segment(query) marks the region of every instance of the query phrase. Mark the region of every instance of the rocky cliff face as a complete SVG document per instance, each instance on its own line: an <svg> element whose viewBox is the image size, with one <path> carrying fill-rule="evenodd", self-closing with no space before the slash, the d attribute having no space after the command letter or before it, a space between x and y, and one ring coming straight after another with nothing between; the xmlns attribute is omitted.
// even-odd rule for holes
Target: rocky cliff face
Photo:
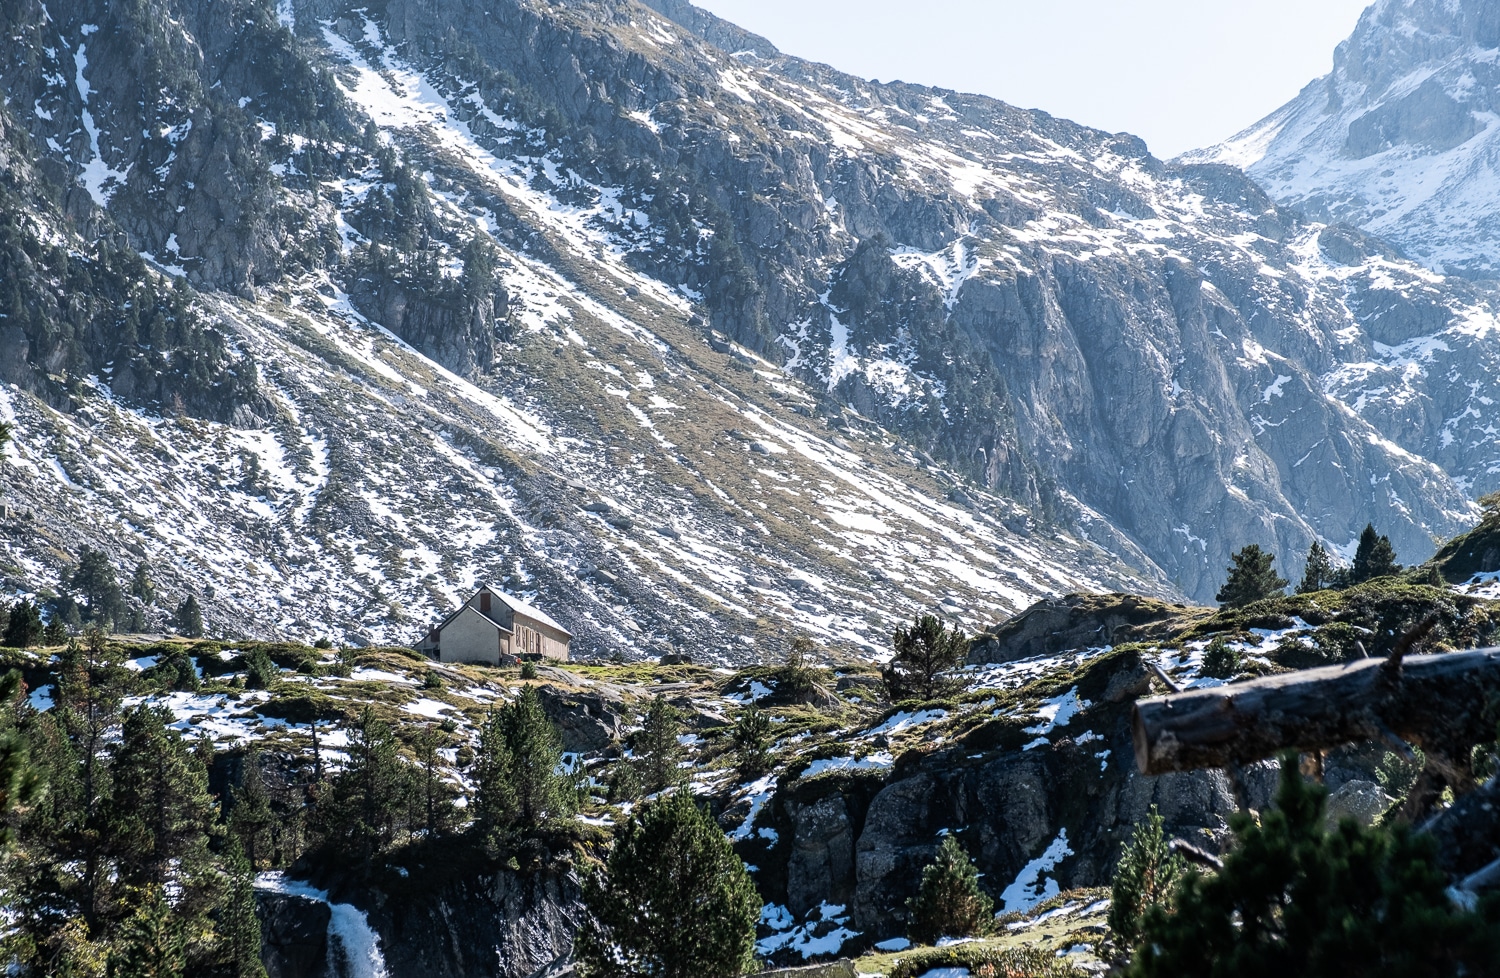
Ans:
<svg viewBox="0 0 1500 978"><path fill-rule="evenodd" d="M359 978L371 974L444 978L528 978L571 958L574 936L583 920L577 879L571 873L538 869L528 872L467 866L420 868L386 885L360 885L352 905L303 884L261 888L257 900L263 935L263 955L269 978ZM370 967L371 958L381 963L377 970Z"/></svg>
<svg viewBox="0 0 1500 978"><path fill-rule="evenodd" d="M1145 779L1134 771L1129 723L1131 703L1150 686L1140 655L1124 653L1094 661L1060 699L1083 707L1060 718L1067 732L1057 734L1025 719L983 719L983 712L939 736L929 731L927 748L902 756L893 770L827 771L828 764L790 765L773 798L754 816L755 833L741 845L765 899L786 909L810 936L821 930L820 905L845 907L844 925L865 937L862 945L903 934L907 898L947 833L957 833L997 897L997 911L1024 910L1048 894L1105 883L1131 829L1156 805L1174 835L1212 840L1227 838L1227 818L1237 807L1228 780L1216 771ZM1274 783L1274 773L1258 769L1251 781L1254 806L1265 807ZM796 951L795 937L782 946Z"/></svg>

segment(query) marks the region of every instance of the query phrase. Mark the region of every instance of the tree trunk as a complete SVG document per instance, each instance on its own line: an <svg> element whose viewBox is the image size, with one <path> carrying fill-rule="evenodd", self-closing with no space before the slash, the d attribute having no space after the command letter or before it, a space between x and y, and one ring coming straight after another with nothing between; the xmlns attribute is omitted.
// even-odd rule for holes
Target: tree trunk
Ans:
<svg viewBox="0 0 1500 978"><path fill-rule="evenodd" d="M1325 750L1353 742L1384 741L1399 749L1403 740L1423 747L1437 765L1466 767L1471 746L1495 736L1495 710L1500 701L1500 648L1357 662L1138 700L1133 717L1134 748L1139 771L1148 775L1213 767L1234 769L1289 749L1305 751Z"/></svg>

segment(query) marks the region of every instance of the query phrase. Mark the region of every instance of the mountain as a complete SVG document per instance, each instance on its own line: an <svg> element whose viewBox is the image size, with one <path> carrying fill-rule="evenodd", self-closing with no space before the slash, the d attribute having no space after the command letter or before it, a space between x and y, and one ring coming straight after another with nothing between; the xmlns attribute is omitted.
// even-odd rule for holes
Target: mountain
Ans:
<svg viewBox="0 0 1500 978"><path fill-rule="evenodd" d="M798 631L862 656L883 651L892 624L925 606L977 628L1053 593L1104 588L1211 597L1234 548L1255 541L1277 552L1289 574L1314 538L1348 554L1370 519L1410 561L1473 518L1472 495L1496 487L1488 416L1497 302L1484 287L1434 274L1373 239L1300 219L1232 167L1158 162L1141 143L972 95L862 80L804 61L684 3L403 0L357 5L329 0L87 0L56 9L28 0L3 11L5 266L0 376L17 437L8 454L7 583L50 595L85 545L105 550L122 576L148 560L169 604L197 592L223 634L406 642L482 578L537 600L576 633L583 654L681 649L727 661L761 658Z"/></svg>
<svg viewBox="0 0 1500 978"><path fill-rule="evenodd" d="M1500 269L1500 114L1500 20L1493 6L1478 0L1380 0L1365 11L1352 35L1336 48L1332 73L1309 84L1294 100L1225 143L1186 155L1185 160L1226 163L1244 168L1279 202L1297 208L1314 220L1347 223L1384 238L1430 268L1454 274L1493 278Z"/></svg>

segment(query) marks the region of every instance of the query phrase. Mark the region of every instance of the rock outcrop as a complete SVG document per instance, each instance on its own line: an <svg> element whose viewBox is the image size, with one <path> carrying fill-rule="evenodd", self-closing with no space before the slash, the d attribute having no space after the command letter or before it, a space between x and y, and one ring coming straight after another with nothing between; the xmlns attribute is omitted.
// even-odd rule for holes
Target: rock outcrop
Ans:
<svg viewBox="0 0 1500 978"><path fill-rule="evenodd" d="M849 924L868 943L904 934L907 900L946 833L957 833L1002 909L1015 909L1061 889L1107 885L1120 850L1135 825L1155 806L1171 834L1212 846L1228 839L1227 819L1239 806L1223 772L1193 772L1148 779L1135 772L1129 725L1131 704L1148 686L1147 673L1137 652L1102 655L1080 674L1072 691L1085 707L1053 734L1037 738L1027 721L1003 716L973 726L959 738L901 756L892 772L866 770L783 781L756 824L772 827L776 839L768 844L764 834L740 844L765 898L803 918L823 902L846 905L852 913ZM1266 808L1275 788L1275 771L1263 765L1250 772L1245 781L1251 807Z"/></svg>

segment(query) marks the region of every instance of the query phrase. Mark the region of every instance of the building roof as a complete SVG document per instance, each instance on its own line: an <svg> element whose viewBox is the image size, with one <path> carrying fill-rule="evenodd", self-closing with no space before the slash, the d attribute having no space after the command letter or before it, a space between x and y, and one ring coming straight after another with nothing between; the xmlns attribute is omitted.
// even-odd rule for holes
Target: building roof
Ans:
<svg viewBox="0 0 1500 978"><path fill-rule="evenodd" d="M532 605L518 598L492 587L486 586L480 590L489 590L493 596L510 607L512 612L531 618L556 629L571 637L572 633L544 612Z"/></svg>
<svg viewBox="0 0 1500 978"><path fill-rule="evenodd" d="M509 607L512 612L531 618L556 629L571 639L572 633L538 608L520 599L488 585L482 585L474 595L487 590L494 597ZM440 631L455 619L468 605L472 595L449 614L436 626L436 630ZM503 631L510 631L487 615L475 608L475 612L482 615Z"/></svg>

